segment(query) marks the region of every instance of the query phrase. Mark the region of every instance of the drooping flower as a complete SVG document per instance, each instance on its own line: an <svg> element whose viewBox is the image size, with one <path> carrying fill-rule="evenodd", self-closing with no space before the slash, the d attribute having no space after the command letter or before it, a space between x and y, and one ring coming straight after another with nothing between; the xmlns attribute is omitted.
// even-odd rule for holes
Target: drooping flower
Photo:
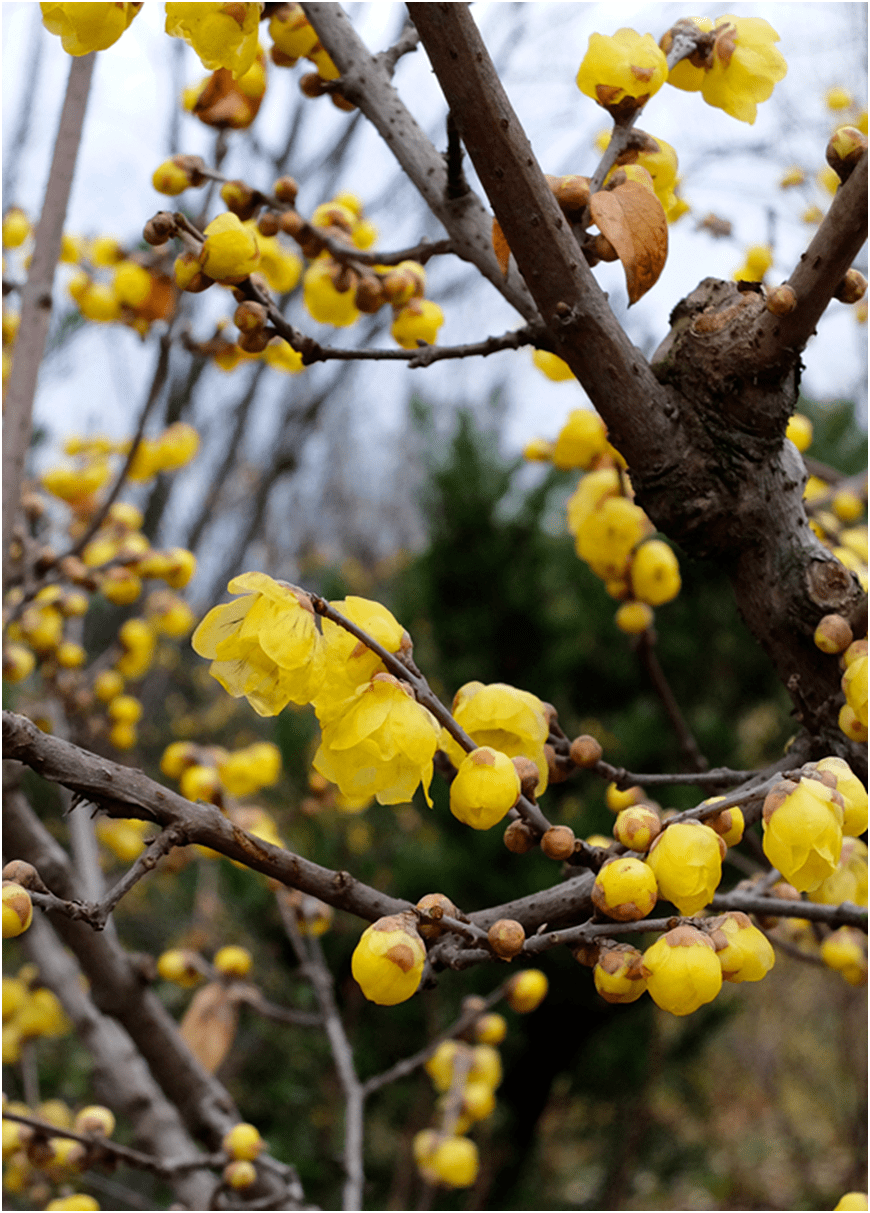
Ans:
<svg viewBox="0 0 870 1213"><path fill-rule="evenodd" d="M697 928L687 925L681 925L663 935L643 954L643 974L646 978L648 991L658 1006L678 1016L690 1014L717 996L722 986L722 970L710 938Z"/></svg>
<svg viewBox="0 0 870 1213"><path fill-rule="evenodd" d="M665 56L650 34L641 35L630 28L621 28L611 37L594 33L590 36L588 48L575 80L579 89L613 114L638 110L657 92L667 78L668 70Z"/></svg>
<svg viewBox="0 0 870 1213"><path fill-rule="evenodd" d="M721 862L726 850L725 844L711 828L697 821L684 821L667 826L653 843L646 861L654 873L661 896L676 905L682 915L692 915L710 903L721 879Z"/></svg>
<svg viewBox="0 0 870 1213"><path fill-rule="evenodd" d="M730 911L717 919L709 920L706 926L720 962L724 979L735 983L760 980L774 965L775 957L773 948L766 936L754 925L745 913L738 911Z"/></svg>
<svg viewBox="0 0 870 1213"><path fill-rule="evenodd" d="M488 746L511 757L526 757L535 763L541 773L535 794L541 794L547 786L548 770L544 747L549 731L549 723L542 702L534 695L502 683L487 685L474 681L462 686L453 699L453 717L479 746ZM457 767L464 760L465 752L445 731L440 744Z"/></svg>
<svg viewBox="0 0 870 1213"><path fill-rule="evenodd" d="M211 72L226 67L237 78L243 75L252 65L257 54L259 22L263 7L261 3L170 3L166 4L165 32L171 36L183 38L196 52L205 68Z"/></svg>
<svg viewBox="0 0 870 1213"><path fill-rule="evenodd" d="M209 223L204 230L206 239L199 256L201 271L213 279L225 283L236 284L244 280L259 265L260 253L256 235L231 212L224 212Z"/></svg>
<svg viewBox="0 0 870 1213"><path fill-rule="evenodd" d="M514 765L507 755L486 746L474 750L463 760L450 787L450 810L457 819L477 829L487 829L502 820L518 799L521 789L520 780Z"/></svg>
<svg viewBox="0 0 870 1213"><path fill-rule="evenodd" d="M325 646L324 685L312 701L321 726L340 713L352 696L376 674L387 672L381 658L362 641L341 625L325 617L321 623ZM349 596L343 600L333 601L330 605L369 635L375 641L390 652L398 655L410 652L412 646L410 636L389 610L380 603L357 596Z"/></svg>
<svg viewBox="0 0 870 1213"><path fill-rule="evenodd" d="M233 697L245 696L258 715L275 715L290 703L307 704L319 688L323 675L323 639L317 628L310 600L303 591L261 573L251 572L235 578L228 585L229 592L245 595L236 601L218 606L209 611L194 633L191 643L197 654L212 659L210 672Z"/></svg>
<svg viewBox="0 0 870 1213"><path fill-rule="evenodd" d="M366 998L380 1005L393 1005L405 1001L415 993L420 983L426 955L425 945L416 928L415 916L410 912L380 918L364 931L352 955L352 973Z"/></svg>
<svg viewBox="0 0 870 1213"><path fill-rule="evenodd" d="M703 32L715 31L715 37L709 54L699 66L695 56L681 61L671 69L667 82L685 91L700 91L707 104L721 109L737 119L753 125L757 115L757 104L770 98L775 84L786 76L787 65L782 55L773 45L780 37L765 19L727 14L712 21L708 18L689 18Z"/></svg>
<svg viewBox="0 0 870 1213"><path fill-rule="evenodd" d="M358 688L339 714L330 717L322 726L322 741L313 761L314 769L338 786L343 795L355 800L374 795L381 804L399 804L410 800L420 783L430 807L429 787L433 773L433 760L441 729L434 717L414 699L408 686L389 674L377 672L369 682Z"/></svg>
<svg viewBox="0 0 870 1213"><path fill-rule="evenodd" d="M842 796L819 780L802 777L799 783L784 781L771 791L765 799L763 813L763 850L770 863L800 892L814 890L836 870L842 847L842 830L844 813Z"/></svg>
<svg viewBox="0 0 870 1213"><path fill-rule="evenodd" d="M79 57L92 52L106 49L115 43L127 29L142 7L142 3L40 3L43 25L51 33L61 37L63 49L72 56Z"/></svg>

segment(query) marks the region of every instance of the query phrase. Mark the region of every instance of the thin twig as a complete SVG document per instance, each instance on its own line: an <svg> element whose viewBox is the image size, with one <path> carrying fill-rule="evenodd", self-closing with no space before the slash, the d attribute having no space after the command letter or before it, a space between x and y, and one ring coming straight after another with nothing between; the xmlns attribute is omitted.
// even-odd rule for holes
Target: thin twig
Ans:
<svg viewBox="0 0 870 1213"><path fill-rule="evenodd" d="M710 765L702 754L679 706L658 659L655 649L655 633L648 627L638 637L636 650L640 660L649 677L676 734L681 749L686 760L694 771L706 771Z"/></svg>

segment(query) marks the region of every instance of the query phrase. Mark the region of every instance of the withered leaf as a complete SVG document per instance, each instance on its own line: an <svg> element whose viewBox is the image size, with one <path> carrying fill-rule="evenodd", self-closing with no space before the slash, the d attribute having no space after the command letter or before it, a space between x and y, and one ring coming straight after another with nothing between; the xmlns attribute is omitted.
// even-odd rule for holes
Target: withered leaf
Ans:
<svg viewBox="0 0 870 1213"><path fill-rule="evenodd" d="M630 305L637 302L656 282L665 265L668 247L667 221L660 201L648 188L634 181L628 180L612 190L599 191L592 196L589 205L593 221L614 247L624 268Z"/></svg>
<svg viewBox="0 0 870 1213"><path fill-rule="evenodd" d="M507 277L511 251L506 239L497 219L494 218L492 226L492 245L500 268L504 276Z"/></svg>
<svg viewBox="0 0 870 1213"><path fill-rule="evenodd" d="M235 1037L238 1021L238 1001L222 982L211 982L196 992L180 1024L180 1033L185 1042L199 1061L209 1073L215 1073L227 1055Z"/></svg>

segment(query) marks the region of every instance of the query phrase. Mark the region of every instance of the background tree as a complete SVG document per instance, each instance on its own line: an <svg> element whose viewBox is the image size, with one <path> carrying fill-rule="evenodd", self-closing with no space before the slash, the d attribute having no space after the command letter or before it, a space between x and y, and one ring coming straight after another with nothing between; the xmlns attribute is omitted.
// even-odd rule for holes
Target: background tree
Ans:
<svg viewBox="0 0 870 1213"><path fill-rule="evenodd" d="M866 237L866 138L845 124L827 148L838 186L829 210L786 284L766 290L751 264L738 284L707 279L672 311L670 334L648 358L632 343L590 270L601 259L621 262L631 303L652 287L667 258L667 220L680 212L666 144L637 130L636 118L666 77L748 122L786 69L766 22L675 23L663 39L593 35L577 82L613 119L608 146L590 177L544 177L466 5L409 5L410 22L388 50L372 56L339 5L167 5L167 32L189 41L213 75L187 102L217 132L212 163L177 153L155 171L154 186L169 196L204 187L204 202L150 217L139 252L64 244L62 224L94 55L121 37L140 6L42 6L46 25L76 57L27 280L8 381L4 484L8 635L4 664L19 710L3 714L8 758L4 924L36 964L9 980L6 1043L18 1103L5 1109L10 1187L28 1208L83 1170L111 1199L203 1207L408 1207L417 1166L425 1203L473 1185L476 1207L543 1207L530 1146L535 1130L550 1175L561 1148L545 1117L570 1126L569 1176L584 1166L582 1187L552 1192L553 1207L638 1207L644 1165L660 1178L668 1208L697 1203L689 1135L662 1145L667 1083L697 1087L711 1029L738 1004L714 998L726 976L757 981L774 959L759 923L781 949L866 982L866 793L866 572L855 552L867 488L816 458L810 528L796 413L801 352L833 295L855 301L866 284L851 266ZM185 637L194 617L180 596L199 552L212 585L242 573L243 559L280 574L288 563L279 509L305 490L298 451L355 363L464 361L528 345L551 356L550 373L573 372L595 408L528 453L556 465L530 492L468 413L430 472L427 548L385 588L401 624L376 604L348 596L359 573L311 570L318 594L251 572L230 583L239 598L201 621L193 645L228 691L276 721L273 740L158 637ZM31 411L58 255L86 266L69 285L82 316L157 333L153 377L131 443L72 438L73 468L49 470L40 486L68 508L56 533L42 492L24 481ZM313 98L329 94L349 123L316 169L324 197L335 188L360 113L377 131L428 208L427 239L396 251L366 251L372 234L356 197L344 193L303 214L286 167ZM285 148L259 155L279 181L228 179L222 170L235 129L251 124L265 88L256 35L266 19L276 66L311 59ZM470 265L522 318L522 327L456 346L434 344L441 317L421 267L444 256ZM185 548L160 542L186 510L182 467L198 447L189 412L198 381L248 357L256 362L230 416L212 420L211 478L190 491ZM103 1108L71 1124L40 1100L63 1058L34 1048L72 1024L93 1059L93 1089L132 1132L136 1150L115 1142ZM425 135L390 83L397 64L422 43L449 106L444 156ZM275 365L296 375L319 361L337 363L332 380L266 400L262 389ZM234 290L237 340L189 304L216 281ZM582 565L549 525L571 469L585 473L567 508ZM504 999L520 1015L506 1038L501 1127L487 1138L506 1022L487 1013ZM778 1195L783 1208L833 1199L802 1148L802 1189ZM107 892L83 800L102 810L97 835L127 870ZM770 1206L737 1160L721 1207ZM680 591L676 560L661 534L681 546L685 588L658 645L651 612ZM305 316L341 327L368 315L346 346L310 337ZM518 742L479 706L486 696L525 722ZM839 1190L863 1185L857 1137L844 1152ZM855 1088L827 1122L841 1139L853 1131ZM621 604L616 621L634 640L617 651L601 582ZM4 217L4 243L22 247L28 220L14 209ZM540 959L537 967L496 985L492 964ZM305 259L303 313L289 297L303 266L277 234L292 237ZM437 449L431 409L418 405L418 443ZM591 1100L603 1110L602 1132L571 1126ZM97 1169L107 1159L152 1179L108 1180ZM467 824L508 821L503 848ZM141 512L118 496L130 481L148 484ZM421 781L426 797L435 760L434 812L407 799ZM854 1038L855 1001L837 1007L842 1038ZM323 735L318 750L313 721L285 705L313 702ZM496 217L467 185L466 153ZM627 1162L616 1126L627 1117L635 1163ZM800 854L776 831L796 816ZM276 782L272 812L248 802ZM782 757L788 699L798 728ZM135 609L145 577L166 583ZM679 1027L669 1032L642 993L651 997ZM96 280L100 263L115 265L111 289ZM206 977L176 1027L186 989ZM624 807L615 842L599 834ZM383 348L386 309L399 350ZM133 763L178 782L180 796ZM434 1115L424 1065L442 1097ZM596 996L575 962L595 967ZM465 1130L482 1121L481 1153ZM735 1019L729 1044L751 1038ZM675 909L649 918L657 896ZM628 1095L611 1096L629 1066ZM847 461L849 436L828 457ZM479 680L497 685L474 703Z"/></svg>

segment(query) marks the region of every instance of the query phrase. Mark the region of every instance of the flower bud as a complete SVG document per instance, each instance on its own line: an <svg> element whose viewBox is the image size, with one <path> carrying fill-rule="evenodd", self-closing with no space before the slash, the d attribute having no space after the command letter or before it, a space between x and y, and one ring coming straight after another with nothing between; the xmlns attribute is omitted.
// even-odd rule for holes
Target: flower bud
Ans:
<svg viewBox="0 0 870 1213"><path fill-rule="evenodd" d="M237 215L242 222L251 219L260 203L256 199L256 192L242 180L236 179L224 183L220 191L220 197L229 211Z"/></svg>
<svg viewBox="0 0 870 1213"><path fill-rule="evenodd" d="M603 999L612 1003L628 1003L636 1001L646 990L647 984L643 972L643 956L638 949L628 944L618 944L612 947L602 948L594 968L593 975L596 989Z"/></svg>
<svg viewBox="0 0 870 1213"><path fill-rule="evenodd" d="M73 1125L75 1131L84 1134L91 1133L105 1137L111 1137L116 1124L115 1117L109 1108L101 1105L91 1105L80 1110L76 1115Z"/></svg>
<svg viewBox="0 0 870 1213"><path fill-rule="evenodd" d="M521 1013L527 1013L536 1009L545 998L548 988L548 981L546 976L542 971L535 969L529 969L515 975L508 985L505 996L509 1006L515 1011Z"/></svg>
<svg viewBox="0 0 870 1213"><path fill-rule="evenodd" d="M867 137L855 127L846 125L838 128L831 137L826 149L826 159L829 166L834 169L841 182L846 181L859 161L863 152L867 147Z"/></svg>
<svg viewBox="0 0 870 1213"><path fill-rule="evenodd" d="M381 1005L393 1005L405 1001L415 993L420 984L426 955L425 945L418 932L414 914L407 912L381 918L364 931L354 951L352 959L352 973L367 999Z"/></svg>
<svg viewBox="0 0 870 1213"><path fill-rule="evenodd" d="M15 882L4 880L2 886L2 926L4 939L17 937L27 930L32 921L33 911L32 903L28 891L21 885Z"/></svg>
<svg viewBox="0 0 870 1213"><path fill-rule="evenodd" d="M777 316L787 316L797 308L797 296L793 288L787 284L783 284L765 291L764 296L767 310Z"/></svg>
<svg viewBox="0 0 870 1213"><path fill-rule="evenodd" d="M613 829L614 837L630 850L642 852L648 851L654 840L660 834L662 826L661 820L655 810L644 804L630 806L618 812Z"/></svg>
<svg viewBox="0 0 870 1213"><path fill-rule="evenodd" d="M710 903L721 879L721 862L727 849L720 837L709 827L697 821L685 821L669 825L652 844L647 861L655 876L661 897L671 901L683 915L692 915Z"/></svg>
<svg viewBox="0 0 870 1213"><path fill-rule="evenodd" d="M658 898L658 889L655 876L648 865L642 861L631 857L618 857L606 863L597 874L591 895L593 903L604 914L619 921L633 921L643 919L651 912Z"/></svg>
<svg viewBox="0 0 870 1213"><path fill-rule="evenodd" d="M727 847L736 846L742 839L745 827L745 820L742 810L736 806L731 806L712 816L706 818L705 823L719 835Z"/></svg>
<svg viewBox="0 0 870 1213"><path fill-rule="evenodd" d="M844 617L837 614L830 614L821 618L814 634L814 643L823 653L836 654L843 652L852 643L853 635L850 625Z"/></svg>
<svg viewBox="0 0 870 1213"><path fill-rule="evenodd" d="M292 176L285 175L275 181L273 188L273 194L279 201L290 206L294 205L298 192L298 184Z"/></svg>
<svg viewBox="0 0 870 1213"><path fill-rule="evenodd" d="M429 922L418 922L417 929L420 935L425 939L436 938L443 933L443 928L438 925L438 920L445 916L456 917L458 913L457 908L451 900L441 893L434 893L423 896L417 903L416 908L424 914L437 921Z"/></svg>
<svg viewBox="0 0 870 1213"><path fill-rule="evenodd" d="M622 810L643 800L645 795L643 789L636 785L623 791L618 789L615 783L610 783L607 788L605 794L605 801L608 809L614 813L618 813Z"/></svg>
<svg viewBox="0 0 870 1213"><path fill-rule="evenodd" d="M549 858L556 860L565 860L574 853L575 836L573 830L566 826L555 826L546 831L541 837L540 846L543 853Z"/></svg>
<svg viewBox="0 0 870 1213"><path fill-rule="evenodd" d="M222 1142L222 1148L232 1159L252 1161L257 1158L264 1148L265 1143L254 1125L242 1122L237 1124L224 1135Z"/></svg>
<svg viewBox="0 0 870 1213"><path fill-rule="evenodd" d="M476 829L487 829L501 820L515 804L520 794L520 779L513 763L507 755L489 746L483 746L474 750L464 758L450 787L450 810L457 819Z"/></svg>
<svg viewBox="0 0 870 1213"><path fill-rule="evenodd" d="M491 926L488 931L488 941L494 953L503 960L509 961L522 951L525 940L525 931L519 922L509 919L500 919Z"/></svg>
<svg viewBox="0 0 870 1213"><path fill-rule="evenodd" d="M174 234L176 230L176 224L173 216L170 212L160 211L147 221L143 229L143 237L148 244L155 246L159 246L166 243Z"/></svg>
<svg viewBox="0 0 870 1213"><path fill-rule="evenodd" d="M213 961L214 968L225 977L242 978L249 974L253 965L253 959L250 953L246 948L231 945L221 948L215 955Z"/></svg>
<svg viewBox="0 0 870 1213"><path fill-rule="evenodd" d="M775 957L773 949L767 937L753 925L748 916L740 911L730 911L720 917L708 920L704 926L712 941L718 957L724 979L736 983L761 980L774 965Z"/></svg>
<svg viewBox="0 0 870 1213"><path fill-rule="evenodd" d="M834 292L834 298L845 304L855 304L865 297L867 286L867 280L861 272L854 268L849 268Z"/></svg>
<svg viewBox="0 0 870 1213"><path fill-rule="evenodd" d="M523 854L533 849L537 844L537 836L530 826L523 820L514 820L506 827L503 839L505 845L511 853Z"/></svg>
<svg viewBox="0 0 870 1213"><path fill-rule="evenodd" d="M234 314L233 321L236 326L242 333L249 334L261 331L268 320L268 310L263 304L253 301L246 301L238 306Z"/></svg>
<svg viewBox="0 0 870 1213"><path fill-rule="evenodd" d="M572 741L570 748L570 756L575 765L582 769L591 769L602 758L603 752L602 745L593 737L585 734L579 736Z"/></svg>
<svg viewBox="0 0 870 1213"><path fill-rule="evenodd" d="M797 785L792 781L782 781L768 793L763 805L763 850L770 863L800 892L816 889L835 870L841 850L844 807L843 797L817 780L802 777Z"/></svg>

